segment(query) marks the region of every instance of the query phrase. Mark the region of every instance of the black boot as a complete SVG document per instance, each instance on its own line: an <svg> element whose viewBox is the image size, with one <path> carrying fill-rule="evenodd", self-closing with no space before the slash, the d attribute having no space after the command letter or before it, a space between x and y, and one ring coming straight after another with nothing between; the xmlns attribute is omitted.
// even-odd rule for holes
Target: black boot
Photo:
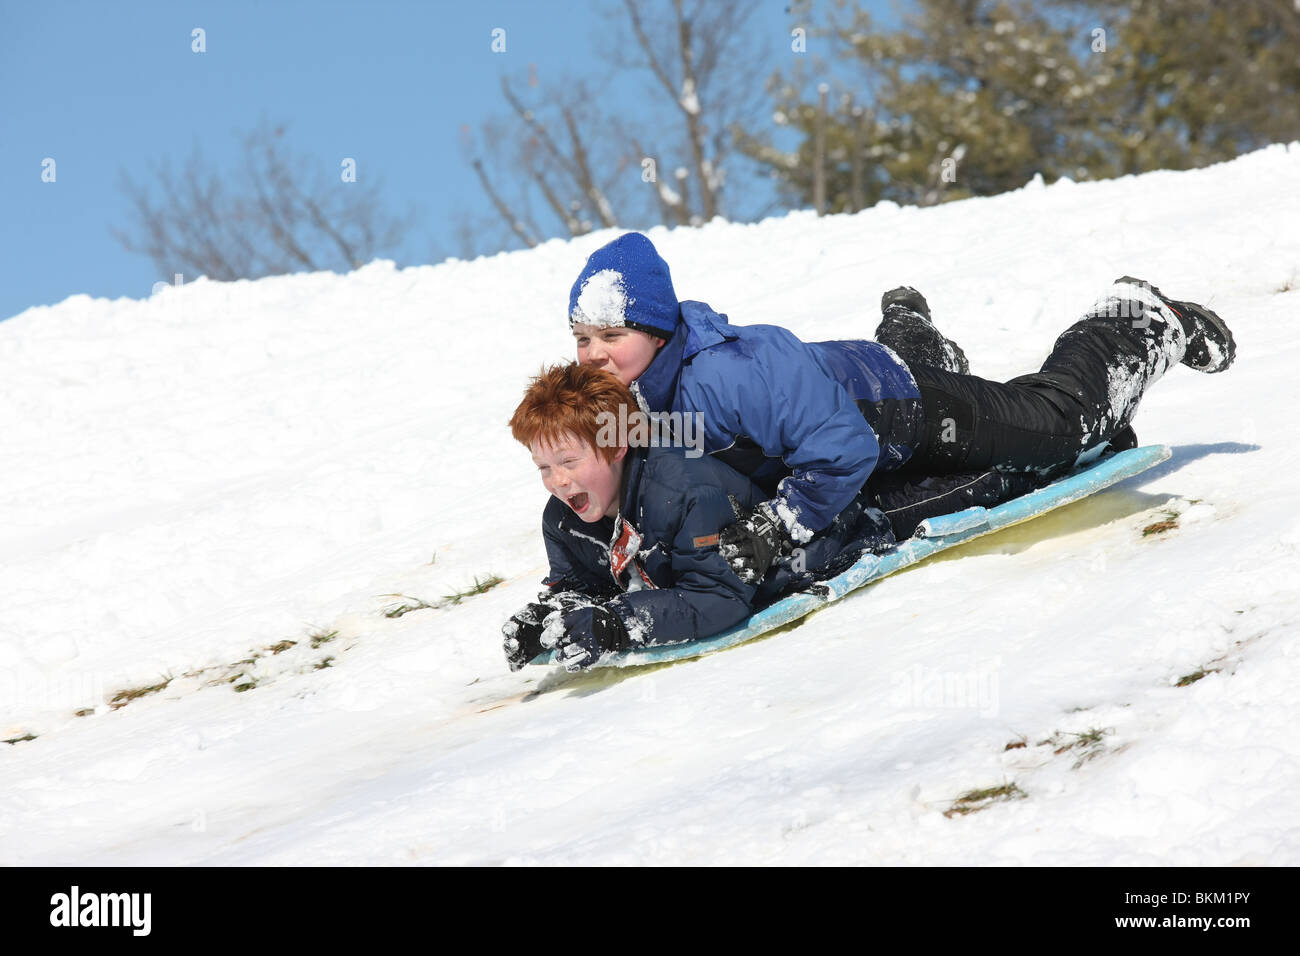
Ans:
<svg viewBox="0 0 1300 956"><path fill-rule="evenodd" d="M1169 304L1183 322L1187 335L1187 350L1181 362L1199 372L1216 373L1227 369L1235 359L1236 345L1231 332L1224 321L1214 312L1196 303L1172 300Z"/></svg>
<svg viewBox="0 0 1300 956"><path fill-rule="evenodd" d="M1196 303L1169 299L1150 283L1126 276L1116 281L1134 283L1148 289L1170 308L1179 319L1185 331L1187 344L1181 363L1201 372L1214 373L1225 370L1234 362L1236 349L1235 341L1228 326L1216 313Z"/></svg>
<svg viewBox="0 0 1300 956"><path fill-rule="evenodd" d="M1135 432L1131 424L1126 426L1108 441L1109 450L1113 452L1118 452L1138 447L1139 443Z"/></svg>
<svg viewBox="0 0 1300 956"><path fill-rule="evenodd" d="M900 306L923 317L928 324L932 322L928 304L923 295L916 289L904 286L890 290L882 295L881 306L882 315L888 315L892 306Z"/></svg>
<svg viewBox="0 0 1300 956"><path fill-rule="evenodd" d="M910 287L899 287L884 293L881 301L882 319L874 335L875 340L893 350L908 366L925 365L960 374L969 374L969 363L962 349L937 330L932 322L927 302L919 291Z"/></svg>

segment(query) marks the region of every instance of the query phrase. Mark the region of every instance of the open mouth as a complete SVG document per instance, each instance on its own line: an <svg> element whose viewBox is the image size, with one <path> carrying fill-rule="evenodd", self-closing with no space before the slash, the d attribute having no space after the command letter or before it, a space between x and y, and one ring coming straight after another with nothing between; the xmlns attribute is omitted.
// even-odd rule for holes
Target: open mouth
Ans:
<svg viewBox="0 0 1300 956"><path fill-rule="evenodd" d="M574 511L579 514L587 509L589 502L589 495L586 493L578 493L566 499L567 502Z"/></svg>

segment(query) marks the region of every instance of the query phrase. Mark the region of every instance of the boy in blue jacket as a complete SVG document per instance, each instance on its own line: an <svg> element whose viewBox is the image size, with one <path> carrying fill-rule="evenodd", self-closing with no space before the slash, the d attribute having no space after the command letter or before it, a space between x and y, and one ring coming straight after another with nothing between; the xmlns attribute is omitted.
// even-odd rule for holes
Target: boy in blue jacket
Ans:
<svg viewBox="0 0 1300 956"><path fill-rule="evenodd" d="M962 476L962 481L939 482L945 496L971 479L987 490L986 500L964 500L942 510L998 502L1117 443L1133 444L1131 421L1148 386L1178 362L1207 373L1225 370L1236 355L1231 332L1218 316L1197 304L1166 299L1155 287L1130 277L1121 278L1090 312L1063 333L1040 371L1001 383L969 375L964 355L933 328L921 294L906 288L885 294L879 337L905 327L897 342L915 344L905 360L888 346L864 340L805 343L777 325L734 326L704 303L677 300L667 265L644 235L629 232L593 253L571 289L568 318L581 363L608 370L629 386L644 411L703 415L703 450L749 476L767 496L721 533L722 551L743 581L760 582L773 560L827 527L869 482L887 484L892 474L920 489L937 476Z"/></svg>
<svg viewBox="0 0 1300 956"><path fill-rule="evenodd" d="M719 551L719 533L765 499L763 489L713 456L695 456L668 440L657 444L629 389L609 372L576 364L548 369L534 379L509 423L515 438L529 448L546 489L552 494L543 513L543 534L550 567L544 594L509 619L503 629L506 658L516 670L547 648L555 648L559 661L572 671L591 665L604 653L709 636L729 628L780 593L808 581L837 562L855 560L865 549L882 550L894 543L886 518L857 498L807 544L796 561L778 561L760 581L743 581ZM621 422L633 426L621 429L609 426Z"/></svg>

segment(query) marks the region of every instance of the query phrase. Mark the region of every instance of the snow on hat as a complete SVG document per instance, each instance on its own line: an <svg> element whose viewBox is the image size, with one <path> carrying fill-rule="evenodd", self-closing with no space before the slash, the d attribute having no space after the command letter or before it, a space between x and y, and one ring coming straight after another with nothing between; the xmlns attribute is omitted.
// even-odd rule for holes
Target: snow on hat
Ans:
<svg viewBox="0 0 1300 956"><path fill-rule="evenodd" d="M668 265L658 254L650 240L640 233L627 233L594 252L572 287L569 304L569 327L577 323L599 326L626 326L665 339L672 337L679 317L679 305L672 284Z"/></svg>

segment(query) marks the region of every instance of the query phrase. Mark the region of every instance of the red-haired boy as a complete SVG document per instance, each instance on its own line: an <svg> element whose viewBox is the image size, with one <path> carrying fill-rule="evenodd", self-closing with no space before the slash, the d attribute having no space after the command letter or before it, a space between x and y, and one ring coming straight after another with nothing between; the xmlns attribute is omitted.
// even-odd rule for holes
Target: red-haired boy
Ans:
<svg viewBox="0 0 1300 956"><path fill-rule="evenodd" d="M755 607L840 559L894 543L887 519L857 499L824 532L807 543L795 560L778 560L762 581L743 582L719 550L719 533L766 498L762 488L713 456L701 457L671 440L658 430L658 422L642 413L628 388L611 373L577 364L544 369L531 383L509 423L515 438L529 448L550 498L543 514L543 535L550 566L545 592L503 626L505 656L516 670L551 646L568 670L584 669L604 654L644 645L680 642L719 633L746 618Z"/></svg>

